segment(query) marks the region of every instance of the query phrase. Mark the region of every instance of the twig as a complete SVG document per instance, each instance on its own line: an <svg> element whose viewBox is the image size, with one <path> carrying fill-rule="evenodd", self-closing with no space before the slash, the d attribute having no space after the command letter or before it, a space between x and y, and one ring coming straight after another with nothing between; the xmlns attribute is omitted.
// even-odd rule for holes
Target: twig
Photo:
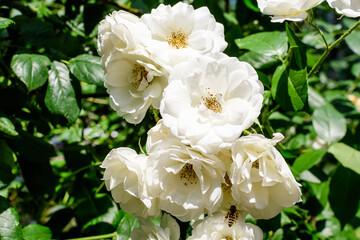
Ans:
<svg viewBox="0 0 360 240"><path fill-rule="evenodd" d="M320 58L312 68L308 74L307 77L308 78L316 71L317 71L320 66L324 61L333 49L346 37L359 26L360 26L360 20L349 29L338 39L331 45L327 48L326 48L324 52Z"/></svg>
<svg viewBox="0 0 360 240"><path fill-rule="evenodd" d="M99 1L104 2L108 4L116 7L129 12L139 16L140 16L144 13L141 10L132 8L127 6L127 5L114 2L111 0L96 0Z"/></svg>

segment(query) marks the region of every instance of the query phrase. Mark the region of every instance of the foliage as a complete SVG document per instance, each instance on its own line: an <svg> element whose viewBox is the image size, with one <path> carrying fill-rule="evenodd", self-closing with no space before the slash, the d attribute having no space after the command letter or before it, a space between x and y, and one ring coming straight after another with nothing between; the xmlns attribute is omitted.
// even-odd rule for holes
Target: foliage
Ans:
<svg viewBox="0 0 360 240"><path fill-rule="evenodd" d="M85 0L77 1L63 0L23 1L1 1L0 42L0 196L0 239L27 239L72 238L96 235L111 237L117 234L120 239L127 239L132 229L138 226L137 220L120 209L113 201L102 180L103 170L99 167L108 152L113 148L124 146L141 151L140 147L145 145L146 131L156 124L155 117L149 113L141 125L129 125L110 108L106 91L103 85L103 72L96 49L97 25L109 12L122 9L138 15L148 12L160 2L156 0ZM356 29L343 41L330 45L357 22L351 18L337 19L336 13L325 4L315 9L310 23L285 24L271 23L269 17L261 14L256 6L256 1L242 0L233 1L193 0L194 7L207 6L218 21L225 26L226 39L229 44L226 53L248 62L255 67L265 87L265 104L255 130L270 138L274 132L282 132L286 137L279 149L302 185L303 201L269 220L248 219L262 228L265 239L329 239L360 239L360 196L358 188L360 181L360 84L360 29ZM164 4L173 4L178 1L164 0ZM316 64L322 56L326 57L320 65Z"/></svg>

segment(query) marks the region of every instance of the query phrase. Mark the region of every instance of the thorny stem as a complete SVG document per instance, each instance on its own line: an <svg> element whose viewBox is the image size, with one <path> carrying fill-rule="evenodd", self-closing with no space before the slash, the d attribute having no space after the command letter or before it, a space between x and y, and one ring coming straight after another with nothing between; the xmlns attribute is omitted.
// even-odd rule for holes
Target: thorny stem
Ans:
<svg viewBox="0 0 360 240"><path fill-rule="evenodd" d="M329 47L327 41L323 32L318 26L317 24L313 23L314 14L312 9L309 13L308 11L309 17L304 21L308 24L314 28L315 28L318 33L319 33L323 40L324 44L319 41L321 45L322 44L325 48L326 49L330 48ZM311 20L310 18L311 15ZM317 40L316 37L315 39Z"/></svg>
<svg viewBox="0 0 360 240"><path fill-rule="evenodd" d="M308 74L307 77L308 78L318 70L318 69L330 53L340 42L344 40L345 36L346 37L352 32L359 26L360 26L360 20L349 29L339 38L332 44L327 48L326 48L324 52L320 58L312 68Z"/></svg>
<svg viewBox="0 0 360 240"><path fill-rule="evenodd" d="M307 22L307 23L314 28L315 28L322 38L324 43L321 42L321 41L314 37L320 44L324 46L325 49L328 49L329 47L329 46L326 40L325 36L323 32L317 25L318 24L315 24L310 21Z"/></svg>

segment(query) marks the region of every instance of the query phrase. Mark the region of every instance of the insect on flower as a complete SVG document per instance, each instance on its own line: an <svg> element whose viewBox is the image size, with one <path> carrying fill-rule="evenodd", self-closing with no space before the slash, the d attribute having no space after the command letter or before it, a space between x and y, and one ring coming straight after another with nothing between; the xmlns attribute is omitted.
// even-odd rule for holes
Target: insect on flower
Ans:
<svg viewBox="0 0 360 240"><path fill-rule="evenodd" d="M232 227L234 223L235 223L237 219L238 221L238 217L239 213L238 210L237 210L235 205L231 205L230 209L228 211L225 216L225 221L227 218L228 222L228 226L231 227Z"/></svg>

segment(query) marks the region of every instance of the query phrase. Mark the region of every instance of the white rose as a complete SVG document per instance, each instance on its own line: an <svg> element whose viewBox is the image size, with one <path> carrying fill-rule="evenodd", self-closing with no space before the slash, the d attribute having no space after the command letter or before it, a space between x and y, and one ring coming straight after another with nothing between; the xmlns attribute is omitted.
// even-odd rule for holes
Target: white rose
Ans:
<svg viewBox="0 0 360 240"><path fill-rule="evenodd" d="M160 107L160 112L163 118L164 124L171 129L172 134L181 139L184 144L188 144L206 153L216 153L223 148L229 148L233 142L240 136L243 130L249 128L259 115L262 106L263 94L263 85L258 79L256 71L247 63L238 61L238 58L228 57L227 55L218 53L214 55L210 55L194 58L185 63L180 64L175 67L169 77L169 85L165 88L163 97Z"/></svg>
<svg viewBox="0 0 360 240"><path fill-rule="evenodd" d="M99 23L98 30L98 52L100 56L106 56L115 49L118 50L135 50L140 44L147 39L151 38L151 34L147 26L142 23L138 17L130 13L123 11L114 11L103 20Z"/></svg>
<svg viewBox="0 0 360 240"><path fill-rule="evenodd" d="M105 182L107 190L110 191L114 200L119 203L121 208L125 211L141 217L156 216L160 216L160 210L158 207L157 199L149 197L146 182L145 172L147 163L147 156L143 155L139 155L133 150L129 148L118 148L110 151L100 167L105 168L103 179Z"/></svg>
<svg viewBox="0 0 360 240"><path fill-rule="evenodd" d="M340 14L342 14L348 17L355 18L360 17L360 1L358 0L327 0L328 4L333 8Z"/></svg>
<svg viewBox="0 0 360 240"><path fill-rule="evenodd" d="M140 229L136 229L131 233L130 240L179 240L180 236L180 228L175 219L174 219L168 214L164 214L161 220L160 227L155 225L151 222L148 220L142 219L138 220L140 221Z"/></svg>
<svg viewBox="0 0 360 240"><path fill-rule="evenodd" d="M217 210L222 202L222 192L221 185L224 180L225 168L223 162L214 155L204 154L179 142L176 138L170 135L161 137L156 141L155 137L160 136L161 124L160 127L154 126L159 131L151 130L149 136L154 140L149 153L149 162L153 161L153 166L150 171L154 174L148 176L148 181L151 191L154 195L159 197L160 204L160 208L171 214L182 221L188 221L198 218L203 212L211 213Z"/></svg>
<svg viewBox="0 0 360 240"><path fill-rule="evenodd" d="M195 222L193 226L192 235L187 240L218 240L222 239L243 240L263 240L263 235L262 230L257 226L250 223L245 223L244 216L239 216L239 219L230 227L228 226L228 222L225 218L225 212L221 212L211 216L207 216L204 220Z"/></svg>
<svg viewBox="0 0 360 240"><path fill-rule="evenodd" d="M105 67L105 86L110 96L110 105L119 115L124 117L126 121L135 124L140 123L143 119L149 107L151 106L158 110L164 87L167 85L168 73L145 51L141 51L123 52L114 50L109 56L106 62L103 63Z"/></svg>
<svg viewBox="0 0 360 240"><path fill-rule="evenodd" d="M269 219L281 212L283 208L287 208L293 206L296 202L300 202L301 191L299 187L301 185L297 183L288 166L284 159L278 150L274 146L284 137L279 133L275 133L273 139L268 139L259 134L254 134L242 137L235 142L232 147L232 151L234 162L232 165L232 171L229 177L232 183L232 194L235 200L238 201L242 209L249 213L256 219Z"/></svg>
<svg viewBox="0 0 360 240"><path fill-rule="evenodd" d="M172 7L168 5L159 4L158 8L152 10L150 14L144 14L141 18L142 22L145 23L150 30L152 35L153 41L147 41L145 44L147 48L156 59L160 59L170 66L172 66L197 54L201 54L221 52L226 48L227 44L224 38L224 28L222 24L216 22L214 16L210 13L208 8L204 7L194 10L193 6L180 2Z"/></svg>
<svg viewBox="0 0 360 240"><path fill-rule="evenodd" d="M257 0L259 9L263 14L270 15L274 15L271 20L273 22L282 22L286 20L293 21L301 21L305 19L308 15L306 11L320 4L324 0Z"/></svg>

